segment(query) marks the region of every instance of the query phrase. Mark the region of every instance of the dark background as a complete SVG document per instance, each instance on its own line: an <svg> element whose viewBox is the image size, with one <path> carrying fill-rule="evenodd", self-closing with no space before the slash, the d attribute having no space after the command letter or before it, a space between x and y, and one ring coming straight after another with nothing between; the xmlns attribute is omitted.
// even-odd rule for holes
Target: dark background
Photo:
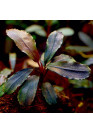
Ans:
<svg viewBox="0 0 93 133"><path fill-rule="evenodd" d="M16 28L20 30L24 30L29 26L35 24L41 25L45 30L47 34L47 36L45 37L40 36L33 32L31 34L34 38L36 40L37 50L38 48L40 54L42 54L42 53L45 49L47 37L51 32L60 28L65 27L69 27L73 29L75 33L74 34L73 36L70 36L65 39L62 47L57 53L58 54L62 53L67 54L74 57L78 62L81 62L85 60L86 59L79 54L78 54L72 51L72 52L65 50L66 46L71 45L76 45L81 46L81 45L85 46L85 44L79 39L78 34L79 31L82 31L87 34L93 39L93 22L89 20L58 20L54 22L56 23L51 23L52 20L51 20L47 22L44 20L0 20L0 70L1 70L6 67L10 68L9 63L9 53L15 52L17 55L17 62L16 66L15 71L19 71L22 67L23 60L27 59L28 58L26 54L22 53L16 46L14 42L9 38L7 37L6 33L6 29ZM57 112L93 112L93 87L88 88L90 87L84 88L85 87L74 88L69 82L66 78L62 78L56 77L56 84L62 85L65 89L64 93L71 98L68 100L64 98L59 99L59 100L58 104L54 106L50 106L46 104L46 103L41 95L41 92L38 92L36 97L35 100L32 105L28 107L24 107L20 106L17 100L17 92L14 93L10 95L6 95L0 98L0 112L52 112L50 113ZM87 80L93 82L93 65L90 66L91 70L91 73L89 78ZM86 54L93 54L93 52L90 52ZM52 78L54 78L54 75L52 75ZM82 106L78 106L81 104Z"/></svg>

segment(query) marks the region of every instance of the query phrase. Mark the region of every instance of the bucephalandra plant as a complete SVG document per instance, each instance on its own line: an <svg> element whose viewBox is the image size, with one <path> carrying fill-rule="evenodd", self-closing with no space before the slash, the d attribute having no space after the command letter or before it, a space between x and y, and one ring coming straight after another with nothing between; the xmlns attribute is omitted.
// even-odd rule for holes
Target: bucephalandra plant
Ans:
<svg viewBox="0 0 93 133"><path fill-rule="evenodd" d="M35 68L27 68L20 71L11 76L4 84L0 86L0 88L4 93L10 94L14 92L17 88L17 87L21 86L17 96L18 100L21 105L31 105L31 104L33 101L36 94L37 89L39 84L39 81L42 81L42 84L40 87L42 89L42 93L45 98L46 102L51 105L57 103L57 94L55 93L54 86L50 83L43 80L48 71L52 71L64 77L66 77L70 79L84 79L88 77L89 77L90 70L88 66L81 64L77 62L71 57L67 55L63 54L60 55L55 57L54 56L56 52L62 45L63 39L63 35L61 32L55 31L53 32L48 36L46 48L44 53L40 56L38 52L36 47L36 43L32 36L25 31L21 30L13 29L8 29L10 30L6 30L7 35L12 39L13 39L16 45L20 50L28 55L36 64L37 61L37 67ZM32 72L35 71L35 73L33 76ZM52 62L51 60L52 58Z"/></svg>

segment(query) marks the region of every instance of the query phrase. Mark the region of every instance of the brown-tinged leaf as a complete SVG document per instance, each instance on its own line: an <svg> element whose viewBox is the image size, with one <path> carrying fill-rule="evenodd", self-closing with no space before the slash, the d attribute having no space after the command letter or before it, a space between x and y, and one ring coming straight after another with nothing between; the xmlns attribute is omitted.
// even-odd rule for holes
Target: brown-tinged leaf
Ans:
<svg viewBox="0 0 93 133"><path fill-rule="evenodd" d="M12 39L13 39L17 46L21 51L25 53L32 59L37 62L39 61L39 54L36 47L36 42L35 41L30 34L29 35L26 31L22 30L14 29L8 29L10 30L6 30L7 35Z"/></svg>
<svg viewBox="0 0 93 133"><path fill-rule="evenodd" d="M84 79L88 77L89 77L90 72L90 68L87 66L79 63L75 61L72 57L66 55L61 55L57 57L55 57L54 62L47 65L47 68L50 70L55 72L64 77L66 77L70 79ZM61 57L63 56L63 58Z"/></svg>
<svg viewBox="0 0 93 133"><path fill-rule="evenodd" d="M28 65L32 66L33 67L38 68L39 67L38 63L30 59L27 59L26 61Z"/></svg>

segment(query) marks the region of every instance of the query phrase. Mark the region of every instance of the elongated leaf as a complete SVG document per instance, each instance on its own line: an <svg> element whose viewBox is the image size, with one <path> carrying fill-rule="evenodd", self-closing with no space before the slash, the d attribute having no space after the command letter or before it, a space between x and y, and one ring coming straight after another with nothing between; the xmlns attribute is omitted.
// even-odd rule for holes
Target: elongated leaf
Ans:
<svg viewBox="0 0 93 133"><path fill-rule="evenodd" d="M37 68L39 67L38 63L33 61L34 60L28 59L24 62L31 66Z"/></svg>
<svg viewBox="0 0 93 133"><path fill-rule="evenodd" d="M93 40L89 37L91 36L89 36L85 33L83 32L79 32L78 34L81 41L90 47L93 48Z"/></svg>
<svg viewBox="0 0 93 133"><path fill-rule="evenodd" d="M7 35L12 39L13 39L17 46L22 52L26 53L29 57L35 61L37 61L38 63L39 59L39 54L37 50L35 41L30 34L29 34L22 30L12 29L8 30L6 30Z"/></svg>
<svg viewBox="0 0 93 133"><path fill-rule="evenodd" d="M30 33L33 32L34 32L39 35L45 37L46 37L46 32L42 26L34 24L35 25L32 25L26 28L26 31Z"/></svg>
<svg viewBox="0 0 93 133"><path fill-rule="evenodd" d="M40 60L43 66L45 65L44 62L44 54L46 53L43 52L40 58Z"/></svg>
<svg viewBox="0 0 93 133"><path fill-rule="evenodd" d="M77 52L88 52L93 51L93 48L86 46L73 46L69 45L71 46L66 47L66 50L75 50Z"/></svg>
<svg viewBox="0 0 93 133"><path fill-rule="evenodd" d="M70 83L73 84L74 88L92 88L93 87L93 83L90 81L86 79L82 80L69 80Z"/></svg>
<svg viewBox="0 0 93 133"><path fill-rule="evenodd" d="M92 57L88 59L83 62L84 64L88 65L92 65L93 63L93 58Z"/></svg>
<svg viewBox="0 0 93 133"><path fill-rule="evenodd" d="M79 63L74 60L73 58L69 57L67 61L67 56L64 55L64 56L63 60L61 60L48 64L47 67L48 69L55 72L64 77L66 77L70 79L83 79L88 77L90 72L90 69L85 65ZM62 57L60 56L59 56L60 58Z"/></svg>
<svg viewBox="0 0 93 133"><path fill-rule="evenodd" d="M18 96L18 100L21 105L31 105L31 104L33 101L36 94L38 84L39 80L39 77L35 75L32 76L26 80L26 81L22 87L19 91Z"/></svg>
<svg viewBox="0 0 93 133"><path fill-rule="evenodd" d="M61 46L63 41L63 34L61 32L55 31L53 32L52 32L49 36L47 40L47 44L44 56L44 60L46 63L49 62L56 52Z"/></svg>
<svg viewBox="0 0 93 133"><path fill-rule="evenodd" d="M14 92L17 88L18 87L26 80L28 76L32 71L34 69L29 68L25 68L27 69L24 69L20 71L19 71L15 74L11 76L5 84L5 92L8 94L10 94Z"/></svg>
<svg viewBox="0 0 93 133"><path fill-rule="evenodd" d="M72 36L74 34L74 30L72 28L68 27L65 27L58 29L58 31L63 33L64 36Z"/></svg>
<svg viewBox="0 0 93 133"><path fill-rule="evenodd" d="M70 63L76 62L75 59L68 55L63 54L59 54L61 55L55 57L53 60L53 62L57 62L62 61Z"/></svg>
<svg viewBox="0 0 93 133"><path fill-rule="evenodd" d="M3 83L0 87L0 97L4 95L5 91L4 93L5 88Z"/></svg>
<svg viewBox="0 0 93 133"><path fill-rule="evenodd" d="M75 79L79 80L80 79L84 79L88 77L89 77L89 72L87 71L78 71L80 70L76 71L72 70L67 70L60 68L54 67L50 67L49 70L50 70L57 73L58 74L64 77L71 79Z"/></svg>
<svg viewBox="0 0 93 133"><path fill-rule="evenodd" d="M57 102L57 96L54 90L52 85L48 82L44 83L43 82L42 89L42 93L45 98L46 102L51 105L52 104L56 104Z"/></svg>
<svg viewBox="0 0 93 133"><path fill-rule="evenodd" d="M9 56L9 60L11 69L14 70L15 69L16 61L16 53L10 53Z"/></svg>

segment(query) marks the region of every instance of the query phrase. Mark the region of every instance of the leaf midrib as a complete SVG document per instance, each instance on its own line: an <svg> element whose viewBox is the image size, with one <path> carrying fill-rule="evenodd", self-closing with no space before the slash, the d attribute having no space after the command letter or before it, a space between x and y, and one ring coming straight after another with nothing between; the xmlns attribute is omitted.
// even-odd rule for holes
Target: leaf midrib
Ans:
<svg viewBox="0 0 93 133"><path fill-rule="evenodd" d="M20 77L20 78L17 78L12 84L12 85L10 85L9 89L8 87L8 92L10 89L11 87L12 88L13 84L18 81L25 73L26 73L28 72L24 72ZM17 88L19 85L20 84L17 84ZM25 78L27 78L26 76ZM23 80L23 82L24 82L24 81Z"/></svg>

